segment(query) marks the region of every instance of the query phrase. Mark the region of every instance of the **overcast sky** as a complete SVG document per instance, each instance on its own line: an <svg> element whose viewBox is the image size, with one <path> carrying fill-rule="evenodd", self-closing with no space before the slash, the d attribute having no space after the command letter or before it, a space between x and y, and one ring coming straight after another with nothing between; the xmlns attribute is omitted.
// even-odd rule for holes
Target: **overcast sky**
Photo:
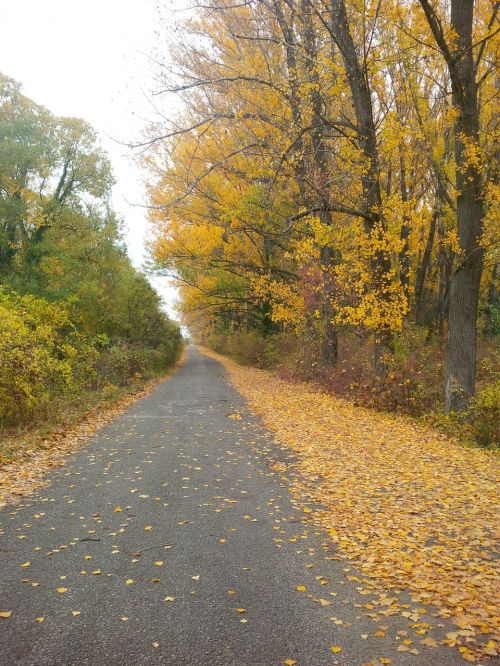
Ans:
<svg viewBox="0 0 500 666"><path fill-rule="evenodd" d="M101 134L103 146L110 156L117 184L113 193L114 209L125 219L129 254L136 265L140 266L144 256L144 240L147 233L146 210L140 206L145 203L141 173L131 160L127 149L118 143L139 138L145 119L151 118L153 111L147 99L154 86L148 54L159 45L158 34L161 30L157 0L39 0L16 0L2 3L2 15L0 23L0 71L22 83L25 94L57 115L73 116L85 119ZM175 297L175 290L167 285L165 279L153 281L167 302L169 312ZM181 9L188 1L177 0L160 4ZM171 20L179 15L176 11Z"/></svg>

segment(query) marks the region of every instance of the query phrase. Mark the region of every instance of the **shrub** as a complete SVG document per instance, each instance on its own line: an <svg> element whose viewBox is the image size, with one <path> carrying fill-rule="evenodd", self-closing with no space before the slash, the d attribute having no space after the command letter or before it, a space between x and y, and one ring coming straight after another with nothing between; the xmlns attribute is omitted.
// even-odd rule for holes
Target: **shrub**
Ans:
<svg viewBox="0 0 500 666"><path fill-rule="evenodd" d="M75 393L95 380L95 363L98 353L87 337L79 333L70 319L65 305L48 303L44 299L0 291L0 423L4 425L23 422L47 410L55 396Z"/></svg>
<svg viewBox="0 0 500 666"><path fill-rule="evenodd" d="M473 400L466 416L466 422L473 438L484 446L498 446L500 442L500 379L481 388Z"/></svg>
<svg viewBox="0 0 500 666"><path fill-rule="evenodd" d="M104 394L110 392L110 387L123 387L163 371L175 363L182 349L182 338L178 326L166 319L161 321L163 335L157 346L148 346L143 343L109 339L106 335L93 336L80 333L69 313L69 304L49 302L42 298L0 290L0 427L8 427L45 419L64 409L64 403L77 400L86 392L98 390Z"/></svg>

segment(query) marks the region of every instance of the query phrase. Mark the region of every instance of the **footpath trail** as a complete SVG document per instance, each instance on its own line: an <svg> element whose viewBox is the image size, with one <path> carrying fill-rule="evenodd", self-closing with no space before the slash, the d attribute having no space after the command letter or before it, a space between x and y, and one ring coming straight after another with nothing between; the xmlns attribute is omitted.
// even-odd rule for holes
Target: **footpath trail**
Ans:
<svg viewBox="0 0 500 666"><path fill-rule="evenodd" d="M223 366L189 347L184 364L174 376L93 436L87 446L69 458L66 466L51 474L51 486L0 512L0 612L0 660L3 665L63 666L156 664L173 665L304 666L380 664L434 666L464 664L457 650L419 646L419 656L396 650L410 633L412 620L392 615L375 624L363 606L370 600L352 579L355 569L335 557L335 551L323 532L308 522L308 515L290 497L285 483L269 463L291 454L278 448L228 380Z"/></svg>

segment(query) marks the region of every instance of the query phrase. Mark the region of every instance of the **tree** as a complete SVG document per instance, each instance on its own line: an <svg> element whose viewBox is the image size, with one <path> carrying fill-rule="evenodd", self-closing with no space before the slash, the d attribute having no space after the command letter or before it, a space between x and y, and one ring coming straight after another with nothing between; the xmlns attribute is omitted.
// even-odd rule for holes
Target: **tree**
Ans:
<svg viewBox="0 0 500 666"><path fill-rule="evenodd" d="M480 110L478 98L479 85L477 75L487 41L492 37L491 30L475 43L473 33L475 0L450 0L450 31L445 31L442 19L428 0L419 0L438 48L447 65L452 91L452 102L456 115L454 126L455 173L457 193L456 214L457 235L460 248L459 264L454 270L450 288L448 345L445 376L445 408L449 411L459 411L465 409L475 390L477 323L479 296L483 266L484 248L482 244L485 195L480 143ZM495 3L487 28L492 28L499 8L499 3Z"/></svg>

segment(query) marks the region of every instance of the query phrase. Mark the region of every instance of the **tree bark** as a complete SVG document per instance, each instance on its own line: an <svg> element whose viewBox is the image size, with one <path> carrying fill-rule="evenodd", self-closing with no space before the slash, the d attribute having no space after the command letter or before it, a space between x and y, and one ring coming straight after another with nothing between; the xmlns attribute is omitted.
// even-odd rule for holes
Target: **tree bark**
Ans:
<svg viewBox="0 0 500 666"><path fill-rule="evenodd" d="M365 230L369 236L379 228L386 232L386 224L382 214L382 201L380 177L380 169L372 101L367 76L360 63L350 29L345 0L331 0L331 33L339 49L344 65L347 81L350 89L356 120L359 145L366 160L367 166L361 178L364 202L367 215L365 219ZM374 338L374 371L379 375L385 374L387 370L385 359L393 350L393 338L391 330L376 331ZM377 251L371 260L371 269L374 285L381 297L384 293L391 268L390 258L384 251Z"/></svg>
<svg viewBox="0 0 500 666"><path fill-rule="evenodd" d="M422 324L423 295L424 290L425 278L428 272L433 249L436 226L436 222L439 215L439 211L435 210L431 218L427 240L423 255L422 260L417 269L415 292L415 322L418 324Z"/></svg>
<svg viewBox="0 0 500 666"><path fill-rule="evenodd" d="M457 199L457 230L461 253L458 266L453 274L450 288L448 338L445 372L445 411L464 411L475 390L476 349L477 341L477 320L480 284L483 266L483 250L480 245L483 220L482 178L479 166L468 158L468 149L479 143L479 115L478 96L472 39L474 0L451 0L451 27L455 36L451 46L447 41L440 21L429 0L419 0L437 44L447 64L452 88L452 103L456 113L454 129Z"/></svg>
<svg viewBox="0 0 500 666"><path fill-rule="evenodd" d="M318 214L323 225L330 226L332 222L331 213L327 211L329 200L329 193L327 189L328 177L328 150L325 132L325 127L322 117L324 106L322 95L319 86L319 78L316 66L317 58L317 47L316 36L312 19L312 9L310 0L301 0L301 13L303 24L304 46L306 58L306 66L311 83L309 96L312 110L312 125L311 136L313 165L320 203L326 209ZM333 323L334 311L332 304L332 289L330 269L335 262L338 253L332 247L322 247L320 251L320 261L323 278L323 289L321 307L321 318L322 322L320 346L320 358L323 365L330 368L336 367L338 362L338 333Z"/></svg>

